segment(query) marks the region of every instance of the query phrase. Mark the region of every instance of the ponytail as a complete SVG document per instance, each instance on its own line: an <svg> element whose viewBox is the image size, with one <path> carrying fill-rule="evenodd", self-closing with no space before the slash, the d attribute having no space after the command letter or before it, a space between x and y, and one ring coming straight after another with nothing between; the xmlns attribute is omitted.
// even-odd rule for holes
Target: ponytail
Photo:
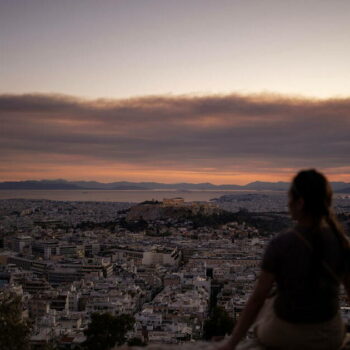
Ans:
<svg viewBox="0 0 350 350"><path fill-rule="evenodd" d="M345 233L343 228L336 217L332 209L329 209L328 213L329 214L325 216L326 221L330 228L340 241L341 245L345 250L350 249L350 243L349 239Z"/></svg>

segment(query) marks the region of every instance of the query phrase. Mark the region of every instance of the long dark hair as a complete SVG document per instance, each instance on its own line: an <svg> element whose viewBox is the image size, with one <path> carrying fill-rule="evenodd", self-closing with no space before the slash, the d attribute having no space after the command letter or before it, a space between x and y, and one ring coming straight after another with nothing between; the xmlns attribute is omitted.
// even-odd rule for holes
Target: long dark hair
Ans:
<svg viewBox="0 0 350 350"><path fill-rule="evenodd" d="M300 171L294 178L290 190L290 194L293 200L296 200L302 198L304 202L304 207L303 209L305 214L312 218L315 223L315 231L317 231L317 227L322 221L324 219L334 233L338 238L341 244L344 248L349 249L350 245L349 240L346 235L343 228L336 217L331 207L333 194L331 186L324 175L314 169Z"/></svg>

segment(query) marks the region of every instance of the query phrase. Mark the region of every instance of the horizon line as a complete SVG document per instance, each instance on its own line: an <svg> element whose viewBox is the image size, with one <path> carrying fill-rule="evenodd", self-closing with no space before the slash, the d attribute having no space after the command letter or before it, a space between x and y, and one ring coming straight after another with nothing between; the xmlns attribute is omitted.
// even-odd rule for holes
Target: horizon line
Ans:
<svg viewBox="0 0 350 350"><path fill-rule="evenodd" d="M53 182L57 181L74 182L94 182L107 185L107 184L127 182L125 183L154 183L166 185L177 185L182 184L201 185L205 184L215 186L238 186L243 187L255 183L264 183L275 184L279 183L286 184L290 184L292 181L265 181L257 180L246 183L242 185L237 184L233 183L222 184L217 184L210 182L188 182L184 181L167 183L168 182L154 181L138 181L116 180L108 182L104 182L96 180L71 180L60 178L55 178L53 179L37 179L15 180L0 180L0 183L15 182L19 183L20 182L39 182L48 181ZM350 182L340 181L328 181L331 183L339 183L350 184Z"/></svg>

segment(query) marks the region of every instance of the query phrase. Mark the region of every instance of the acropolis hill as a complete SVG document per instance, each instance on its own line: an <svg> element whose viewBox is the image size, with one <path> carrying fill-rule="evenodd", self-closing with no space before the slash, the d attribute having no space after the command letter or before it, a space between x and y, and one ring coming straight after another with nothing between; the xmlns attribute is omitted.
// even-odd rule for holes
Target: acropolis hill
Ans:
<svg viewBox="0 0 350 350"><path fill-rule="evenodd" d="M220 209L213 203L209 203L185 202L183 198L177 197L178 198L165 199L161 202L155 201L147 201L138 205L131 207L129 212L127 213L126 220L136 220L143 219L147 221L151 220L155 220L169 218L189 217L192 215L209 215L219 213Z"/></svg>

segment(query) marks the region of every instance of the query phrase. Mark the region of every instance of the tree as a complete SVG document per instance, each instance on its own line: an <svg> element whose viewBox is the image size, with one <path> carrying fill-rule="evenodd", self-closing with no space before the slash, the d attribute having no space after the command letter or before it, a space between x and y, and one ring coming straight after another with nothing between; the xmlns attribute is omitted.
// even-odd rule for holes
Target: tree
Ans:
<svg viewBox="0 0 350 350"><path fill-rule="evenodd" d="M108 313L100 314L94 312L91 316L91 321L89 325L88 324L88 329L84 332L87 338L84 344L84 348L88 350L108 350L112 348L116 345L121 345L125 343L126 339L126 333L131 330L133 326L135 321L133 317L125 314L118 316L114 316Z"/></svg>
<svg viewBox="0 0 350 350"><path fill-rule="evenodd" d="M127 343L129 347L130 346L145 347L147 344L140 338L135 337L130 339L129 339Z"/></svg>
<svg viewBox="0 0 350 350"><path fill-rule="evenodd" d="M205 340L209 340L213 337L217 337L224 336L231 333L234 325L234 321L224 309L219 307L215 307L213 311L212 315L209 319L205 321L204 326L203 333L203 337Z"/></svg>
<svg viewBox="0 0 350 350"><path fill-rule="evenodd" d="M22 303L20 297L9 293L7 293L0 296L0 349L5 350L25 350L29 349L29 340L31 329L29 321L22 320Z"/></svg>

